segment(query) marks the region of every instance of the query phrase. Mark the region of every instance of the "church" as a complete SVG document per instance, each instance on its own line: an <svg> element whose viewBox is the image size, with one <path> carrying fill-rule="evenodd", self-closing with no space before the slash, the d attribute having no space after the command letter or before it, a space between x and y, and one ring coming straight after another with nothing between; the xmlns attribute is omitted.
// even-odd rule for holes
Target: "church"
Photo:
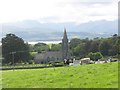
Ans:
<svg viewBox="0 0 120 90"><path fill-rule="evenodd" d="M35 63L42 63L40 64L45 63L46 63L50 61L64 61L65 59L69 59L70 57L69 51L68 40L66 29L64 29L64 33L62 41L62 46L60 51L49 51L37 54L34 59Z"/></svg>

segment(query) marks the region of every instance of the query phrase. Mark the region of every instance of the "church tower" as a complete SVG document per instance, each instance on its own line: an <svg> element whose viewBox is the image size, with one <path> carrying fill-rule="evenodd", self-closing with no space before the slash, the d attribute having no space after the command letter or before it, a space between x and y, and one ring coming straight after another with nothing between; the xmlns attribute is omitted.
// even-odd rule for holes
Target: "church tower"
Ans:
<svg viewBox="0 0 120 90"><path fill-rule="evenodd" d="M62 59L65 60L63 59L68 59L68 40L66 31L66 27L64 30L64 35L62 41Z"/></svg>

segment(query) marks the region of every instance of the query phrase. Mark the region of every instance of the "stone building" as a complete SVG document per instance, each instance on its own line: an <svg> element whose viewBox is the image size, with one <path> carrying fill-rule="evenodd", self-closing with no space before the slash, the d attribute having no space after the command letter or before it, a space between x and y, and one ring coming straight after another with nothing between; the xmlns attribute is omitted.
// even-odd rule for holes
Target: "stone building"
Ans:
<svg viewBox="0 0 120 90"><path fill-rule="evenodd" d="M68 41L66 29L64 29L64 33L62 41L62 46L60 51L50 51L42 53L35 55L34 61L37 63L46 63L50 61L64 61L65 59L69 59L69 54L68 49L69 49L68 45Z"/></svg>

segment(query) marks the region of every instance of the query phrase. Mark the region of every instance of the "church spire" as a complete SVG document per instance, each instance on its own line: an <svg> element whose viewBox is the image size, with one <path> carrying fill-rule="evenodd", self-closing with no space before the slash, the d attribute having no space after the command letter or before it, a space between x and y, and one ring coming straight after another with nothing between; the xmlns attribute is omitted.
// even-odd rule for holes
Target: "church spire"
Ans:
<svg viewBox="0 0 120 90"><path fill-rule="evenodd" d="M67 39L66 27L65 29L64 27L64 34L63 39Z"/></svg>
<svg viewBox="0 0 120 90"><path fill-rule="evenodd" d="M62 56L63 60L66 59L68 59L68 40L67 35L66 28L64 28L64 35L62 41Z"/></svg>

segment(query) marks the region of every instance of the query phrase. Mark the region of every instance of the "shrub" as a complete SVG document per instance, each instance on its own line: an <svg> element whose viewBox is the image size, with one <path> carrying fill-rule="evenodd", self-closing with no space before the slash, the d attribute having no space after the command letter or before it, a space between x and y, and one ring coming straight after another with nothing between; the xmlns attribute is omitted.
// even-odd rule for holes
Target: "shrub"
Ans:
<svg viewBox="0 0 120 90"><path fill-rule="evenodd" d="M87 55L89 56L91 60L97 61L99 59L103 58L103 55L99 52L93 53L91 52Z"/></svg>

